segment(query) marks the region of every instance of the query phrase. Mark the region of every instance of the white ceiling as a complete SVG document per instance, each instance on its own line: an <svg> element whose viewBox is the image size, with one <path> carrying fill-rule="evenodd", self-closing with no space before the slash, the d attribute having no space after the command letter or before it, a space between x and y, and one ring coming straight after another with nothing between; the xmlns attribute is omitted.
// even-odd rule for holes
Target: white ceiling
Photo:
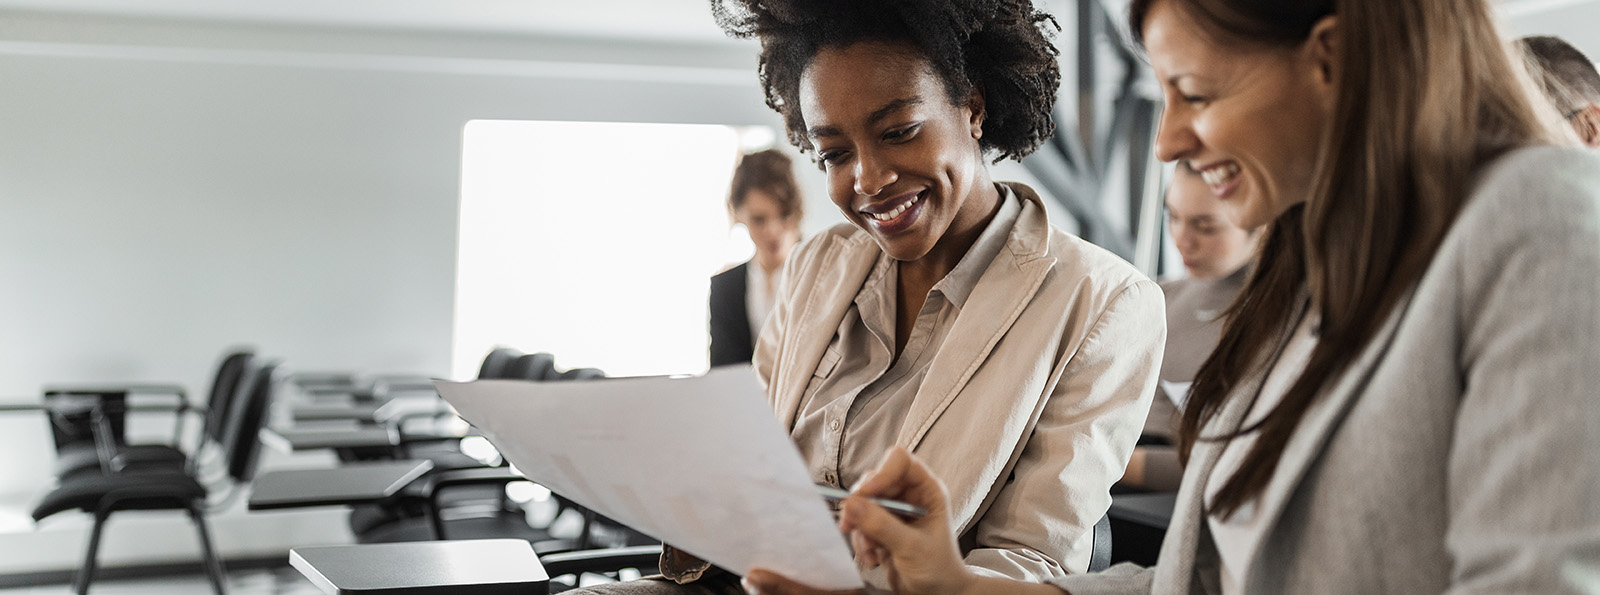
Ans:
<svg viewBox="0 0 1600 595"><path fill-rule="evenodd" d="M485 31L587 37L643 39L674 41L716 41L726 39L711 17L708 0L239 0L0 0L0 9L14 9L166 18L414 29Z"/></svg>
<svg viewBox="0 0 1600 595"><path fill-rule="evenodd" d="M0 10L11 9L167 18L388 28L495 32L601 38L699 42L727 40L710 17L709 0L179 0L0 0ZM1498 0L1515 34L1561 34L1591 54L1600 53L1600 5L1600 0ZM1073 0L1035 0L1043 8L1054 11L1070 6ZM1117 11L1127 0L1105 0Z"/></svg>

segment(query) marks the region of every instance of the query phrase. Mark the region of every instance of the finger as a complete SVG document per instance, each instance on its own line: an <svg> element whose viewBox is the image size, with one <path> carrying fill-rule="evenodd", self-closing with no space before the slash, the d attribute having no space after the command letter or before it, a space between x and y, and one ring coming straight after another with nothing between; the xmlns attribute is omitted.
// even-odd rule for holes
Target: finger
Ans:
<svg viewBox="0 0 1600 595"><path fill-rule="evenodd" d="M850 591L830 591L818 589L799 583L772 572L760 569L754 569L741 581L746 591L758 595L864 595L864 591L860 590Z"/></svg>
<svg viewBox="0 0 1600 595"><path fill-rule="evenodd" d="M856 554L858 561L867 569L875 568L884 562L883 557L879 554L883 551L881 546L861 532L857 531L850 533L853 550Z"/></svg>
<svg viewBox="0 0 1600 595"><path fill-rule="evenodd" d="M906 551L924 538L918 529L908 525L900 519L881 507L864 498L852 497L844 502L841 524L850 526L852 530L879 544L890 552Z"/></svg>

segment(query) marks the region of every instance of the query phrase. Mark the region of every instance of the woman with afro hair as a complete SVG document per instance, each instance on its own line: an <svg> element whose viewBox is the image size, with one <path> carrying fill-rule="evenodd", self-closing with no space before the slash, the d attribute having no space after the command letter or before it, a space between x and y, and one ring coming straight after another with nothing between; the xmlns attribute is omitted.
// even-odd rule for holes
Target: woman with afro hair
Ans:
<svg viewBox="0 0 1600 595"><path fill-rule="evenodd" d="M1055 24L1027 1L713 0L713 13L727 33L761 40L760 77L769 105L783 116L790 141L819 161L831 199L848 220L796 247L785 267L784 283L754 352L754 365L780 421L788 428L817 483L846 488L869 473L897 446L914 452L951 486L952 527L966 566L981 574L1037 581L1087 570L1095 525L1110 505L1109 487L1121 476L1139 434L1155 387L1166 330L1160 288L1113 254L1049 225L1040 197L1025 185L991 181L989 162L1026 156L1054 131L1051 112L1061 75L1044 27ZM738 579L668 547L660 565L666 578L608 585L598 590L635 593L742 592ZM885 587L888 578L868 571L867 583Z"/></svg>

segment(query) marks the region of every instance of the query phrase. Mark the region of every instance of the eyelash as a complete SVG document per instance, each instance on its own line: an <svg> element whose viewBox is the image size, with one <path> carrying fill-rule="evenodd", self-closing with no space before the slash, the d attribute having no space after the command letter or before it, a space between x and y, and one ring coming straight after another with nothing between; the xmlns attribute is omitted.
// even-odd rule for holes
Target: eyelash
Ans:
<svg viewBox="0 0 1600 595"><path fill-rule="evenodd" d="M920 130L920 124L914 124L901 128L892 130L885 133L884 138L891 141L902 140Z"/></svg>
<svg viewBox="0 0 1600 595"><path fill-rule="evenodd" d="M914 124L885 132L883 136L884 140L896 143L908 141L910 137L920 130L921 124ZM841 151L818 153L818 159L825 165L831 165L845 152Z"/></svg>

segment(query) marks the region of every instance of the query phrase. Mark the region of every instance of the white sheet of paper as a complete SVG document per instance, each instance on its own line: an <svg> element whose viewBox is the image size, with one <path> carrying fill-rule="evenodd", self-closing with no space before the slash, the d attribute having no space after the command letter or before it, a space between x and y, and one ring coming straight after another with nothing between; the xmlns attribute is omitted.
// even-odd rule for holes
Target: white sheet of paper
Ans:
<svg viewBox="0 0 1600 595"><path fill-rule="evenodd" d="M822 589L850 589L864 586L847 545L808 474L798 449L776 420L750 367L727 367L692 378L628 378L566 382L478 381L466 383L436 381L438 392L485 435L515 467L532 480L583 505L739 575L762 567Z"/></svg>
<svg viewBox="0 0 1600 595"><path fill-rule="evenodd" d="M1172 382L1161 380L1158 384L1162 390L1175 407L1180 411L1184 410L1192 382Z"/></svg>

